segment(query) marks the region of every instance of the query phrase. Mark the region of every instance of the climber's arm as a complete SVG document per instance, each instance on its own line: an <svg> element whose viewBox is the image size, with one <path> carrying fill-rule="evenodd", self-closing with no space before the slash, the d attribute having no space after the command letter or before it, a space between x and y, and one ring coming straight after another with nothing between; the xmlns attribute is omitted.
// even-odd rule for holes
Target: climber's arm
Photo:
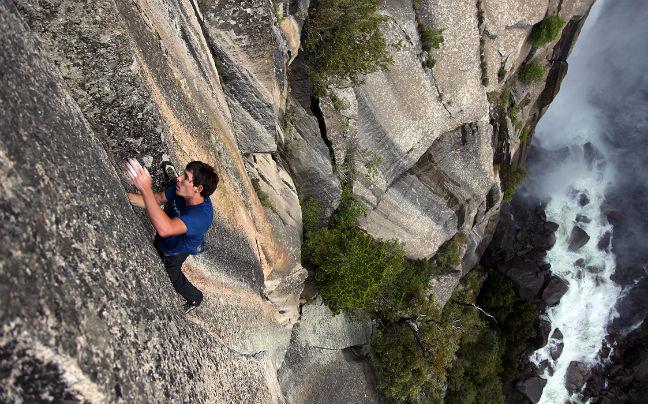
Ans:
<svg viewBox="0 0 648 404"><path fill-rule="evenodd" d="M143 197L141 194L127 193L128 199L132 205L141 208L145 208ZM166 197L164 192L160 192L158 193L154 193L155 200L158 205L162 205L167 202Z"/></svg>
<svg viewBox="0 0 648 404"><path fill-rule="evenodd" d="M187 228L183 221L178 217L171 219L167 215L160 207L158 203L155 195L150 188L142 190L142 196L147 213L152 224L159 236L164 238L172 236L187 233Z"/></svg>
<svg viewBox="0 0 648 404"><path fill-rule="evenodd" d="M133 183L141 193L140 197L153 226L158 234L163 238L186 233L187 229L183 221L178 218L171 219L167 215L160 207L159 201L166 200L165 196L160 199L152 190L152 180L147 169L142 167L136 160L129 160L127 167L129 176ZM140 198L135 198L138 203Z"/></svg>

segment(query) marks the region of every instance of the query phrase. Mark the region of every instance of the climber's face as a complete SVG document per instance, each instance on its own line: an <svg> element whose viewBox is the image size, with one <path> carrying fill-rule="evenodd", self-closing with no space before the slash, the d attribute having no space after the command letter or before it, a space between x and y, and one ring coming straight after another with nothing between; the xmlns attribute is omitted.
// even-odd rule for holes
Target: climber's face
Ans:
<svg viewBox="0 0 648 404"><path fill-rule="evenodd" d="M190 198L195 196L199 196L202 190L202 186L194 186L193 179L193 174L191 171L185 170L183 174L178 177L176 183L176 194L186 198Z"/></svg>

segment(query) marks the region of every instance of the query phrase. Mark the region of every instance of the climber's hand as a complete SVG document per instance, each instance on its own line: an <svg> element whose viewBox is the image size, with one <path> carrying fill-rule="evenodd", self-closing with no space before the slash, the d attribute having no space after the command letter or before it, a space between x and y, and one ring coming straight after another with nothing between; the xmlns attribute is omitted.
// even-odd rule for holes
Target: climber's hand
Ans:
<svg viewBox="0 0 648 404"><path fill-rule="evenodd" d="M143 199L142 195L138 194L131 193L127 193L127 196L129 200L132 205L141 208L145 208L144 200Z"/></svg>
<svg viewBox="0 0 648 404"><path fill-rule="evenodd" d="M139 162L135 159L129 159L126 166L128 175L131 180L135 186L139 191L143 193L152 190L152 180L150 174L146 168L141 166Z"/></svg>

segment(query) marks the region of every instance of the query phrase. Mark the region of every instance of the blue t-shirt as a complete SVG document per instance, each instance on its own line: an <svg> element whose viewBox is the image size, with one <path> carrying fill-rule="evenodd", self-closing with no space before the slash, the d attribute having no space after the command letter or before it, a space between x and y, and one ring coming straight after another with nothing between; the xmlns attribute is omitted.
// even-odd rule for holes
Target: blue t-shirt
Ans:
<svg viewBox="0 0 648 404"><path fill-rule="evenodd" d="M165 189L165 194L167 202L164 209L167 215L171 218L179 217L183 221L187 228L187 233L165 238L157 237L156 243L159 249L164 253L171 255L176 255L186 253L194 255L198 253L203 242L206 233L213 221L213 207L210 199L206 197L203 203L191 206L186 205L184 197L176 195L175 184Z"/></svg>

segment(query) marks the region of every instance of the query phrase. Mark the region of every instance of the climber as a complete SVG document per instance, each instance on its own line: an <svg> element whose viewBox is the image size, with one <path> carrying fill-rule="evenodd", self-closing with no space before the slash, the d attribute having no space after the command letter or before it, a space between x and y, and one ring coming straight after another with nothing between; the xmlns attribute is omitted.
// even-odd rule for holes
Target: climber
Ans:
<svg viewBox="0 0 648 404"><path fill-rule="evenodd" d="M216 189L218 182L218 176L212 167L199 161L193 161L188 164L183 174L177 177L175 182L160 193L154 193L152 189L152 179L147 169L141 166L137 160L131 158L127 164L127 174L141 194L127 193L128 198L133 205L144 209L157 233L154 244L162 260L173 287L185 300L183 307L186 314L200 305L203 299L203 293L190 282L182 272L181 267L189 254L195 255L201 251L205 235L213 220L213 207L209 197ZM164 205L164 210L159 206Z"/></svg>

